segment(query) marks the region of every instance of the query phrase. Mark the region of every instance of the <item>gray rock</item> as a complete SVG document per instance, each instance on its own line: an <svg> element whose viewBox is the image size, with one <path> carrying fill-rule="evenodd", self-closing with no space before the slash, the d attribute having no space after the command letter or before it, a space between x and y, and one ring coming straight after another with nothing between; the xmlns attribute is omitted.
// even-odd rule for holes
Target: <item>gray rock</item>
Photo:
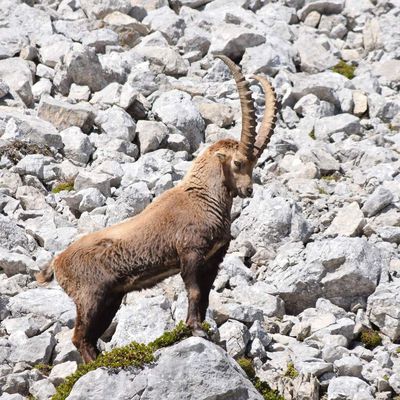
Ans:
<svg viewBox="0 0 400 400"><path fill-rule="evenodd" d="M380 330L394 342L400 338L400 321L399 304L400 300L399 293L399 283L396 281L387 283L383 283L378 286L375 292L368 299L368 306L367 311L370 321L380 328Z"/></svg>
<svg viewBox="0 0 400 400"><path fill-rule="evenodd" d="M368 103L369 115L372 119L376 117L381 119L385 122L390 123L396 116L400 110L400 103L396 97L392 98L382 96L376 93L370 93L368 96Z"/></svg>
<svg viewBox="0 0 400 400"><path fill-rule="evenodd" d="M244 354L248 343L250 340L250 334L246 326L246 325L234 320L227 320L219 329L220 338L220 342L225 345L227 353L232 357L238 357Z"/></svg>
<svg viewBox="0 0 400 400"><path fill-rule="evenodd" d="M48 79L40 79L39 81L35 83L32 87L32 92L35 101L38 101L43 97L50 95L51 92L53 87L52 82Z"/></svg>
<svg viewBox="0 0 400 400"><path fill-rule="evenodd" d="M268 249L272 245L279 243L286 238L290 238L294 240L306 240L310 233L308 224L302 215L298 207L293 201L280 197L273 197L266 191L256 186L254 195L249 204L242 212L239 218L234 221L232 225L232 234L235 239L233 244L233 248L239 248L241 243L249 241L260 255Z"/></svg>
<svg viewBox="0 0 400 400"><path fill-rule="evenodd" d="M77 47L66 55L64 61L64 67L67 75L68 83L68 88L72 82L73 83L89 87L91 91L95 92L101 90L108 84L105 73L98 57L93 48L85 47Z"/></svg>
<svg viewBox="0 0 400 400"><path fill-rule="evenodd" d="M184 32L185 26L185 21L181 18L173 11L167 6L165 6L152 11L144 18L143 23L149 25L153 31L157 31L162 33L167 39L170 44L176 44L180 37L182 37Z"/></svg>
<svg viewBox="0 0 400 400"><path fill-rule="evenodd" d="M145 182L137 182L130 185L125 188L114 204L108 206L107 210L107 214L109 218L108 223L110 225L114 223L120 222L126 218L134 216L143 210L151 201L153 197Z"/></svg>
<svg viewBox="0 0 400 400"><path fill-rule="evenodd" d="M94 104L98 103L103 104L116 105L120 104L121 93L123 86L117 82L112 82L99 92L94 93L90 101L90 103Z"/></svg>
<svg viewBox="0 0 400 400"><path fill-rule="evenodd" d="M39 400L47 400L53 396L56 392L56 390L54 386L50 381L46 379L43 379L32 383L29 388L30 393L34 396Z"/></svg>
<svg viewBox="0 0 400 400"><path fill-rule="evenodd" d="M135 299L134 303L122 307L117 314L118 324L111 341L111 346L120 346L125 345L133 341L148 343L154 340L158 337L162 335L165 330L172 329L174 323L171 315L170 302L162 295L149 298L141 298Z"/></svg>
<svg viewBox="0 0 400 400"><path fill-rule="evenodd" d="M53 367L49 376L49 380L56 386L60 385L65 379L68 376L72 374L76 371L78 366L76 362L77 361L67 361L62 363L61 363L54 366Z"/></svg>
<svg viewBox="0 0 400 400"><path fill-rule="evenodd" d="M83 133L79 127L70 127L60 132L64 145L63 151L66 157L74 161L85 164L88 162L94 150L94 149L88 137Z"/></svg>
<svg viewBox="0 0 400 400"><path fill-rule="evenodd" d="M70 87L68 98L68 100L72 101L73 102L88 101L90 96L90 88L87 86L83 86L77 85L73 82Z"/></svg>
<svg viewBox="0 0 400 400"><path fill-rule="evenodd" d="M17 225L15 221L7 217L0 215L0 247L7 249L11 251L17 249L15 248L21 247L29 251L33 251L36 247L36 244L33 243L26 233L26 231Z"/></svg>
<svg viewBox="0 0 400 400"><path fill-rule="evenodd" d="M13 363L20 362L25 362L34 365L41 363L47 364L49 363L52 351L55 345L55 337L48 332L45 332L37 336L29 338L22 332L17 332L9 336L9 340L11 344L12 348L10 359Z"/></svg>
<svg viewBox="0 0 400 400"><path fill-rule="evenodd" d="M352 399L357 398L368 400L373 400L374 398L372 389L367 383L356 377L338 377L331 380L328 387L328 400L348 400Z"/></svg>
<svg viewBox="0 0 400 400"><path fill-rule="evenodd" d="M265 42L265 36L251 29L237 25L226 23L220 23L214 30L209 51L212 54L224 54L229 57L234 58L242 56L246 48L257 46Z"/></svg>
<svg viewBox="0 0 400 400"><path fill-rule="evenodd" d="M104 17L108 14L112 12L117 11L128 14L132 7L130 0L106 0L99 2L92 0L81 0L80 5L86 14L89 18L93 18L100 19Z"/></svg>
<svg viewBox="0 0 400 400"><path fill-rule="evenodd" d="M32 259L25 255L12 252L9 251L4 248L0 247L0 267L7 276L9 277L20 273L25 274L32 268L34 263Z"/></svg>
<svg viewBox="0 0 400 400"><path fill-rule="evenodd" d="M315 37L314 35L306 34L302 34L295 43L295 48L297 49L300 59L301 67L302 71L310 73L316 73L324 71L334 66L339 62L339 58L333 55L331 51L326 49Z"/></svg>
<svg viewBox="0 0 400 400"><path fill-rule="evenodd" d="M73 47L73 43L69 40L54 40L56 41L51 43L47 44L39 49L39 56L41 63L49 67L54 68Z"/></svg>
<svg viewBox="0 0 400 400"><path fill-rule="evenodd" d="M136 132L136 125L134 121L130 115L126 111L119 107L114 105L113 107L106 110L98 112L97 116L95 120L96 124L100 126L102 131L112 138L117 138L131 142L135 138Z"/></svg>
<svg viewBox="0 0 400 400"><path fill-rule="evenodd" d="M357 236L361 231L366 222L365 223L364 215L359 206L357 202L353 202L340 209L338 213L328 228L325 232L326 235L331 235L350 236Z"/></svg>
<svg viewBox="0 0 400 400"><path fill-rule="evenodd" d="M305 0L305 4L303 8L298 12L299 18L304 21L305 18L310 12L315 11L319 12L321 14L339 14L344 8L345 4L345 0Z"/></svg>
<svg viewBox="0 0 400 400"><path fill-rule="evenodd" d="M83 37L82 44L89 47L93 47L97 53L104 53L106 46L111 45L117 45L119 42L119 37L117 33L110 29L97 29L90 32Z"/></svg>
<svg viewBox="0 0 400 400"><path fill-rule="evenodd" d="M74 189L78 191L84 189L91 188L95 188L99 190L104 196L108 197L111 195L110 184L111 179L110 175L99 173L90 172L84 171L80 171L75 180L74 185Z"/></svg>
<svg viewBox="0 0 400 400"><path fill-rule="evenodd" d="M338 114L340 115L331 116L320 119L316 121L315 126L315 137L322 140L326 140L333 134L337 132L344 132L348 135L355 134L359 134L361 127L359 118L350 114Z"/></svg>
<svg viewBox="0 0 400 400"><path fill-rule="evenodd" d="M303 255L293 260L289 258L271 264L265 279L266 283L276 286L276 290L270 290L270 294L277 294L284 300L286 312L297 314L305 309L314 305L318 297L322 297L343 308L348 309L358 301L363 301L374 292L380 278L381 272L386 270L388 261L385 254L362 238L351 238L340 237L308 244ZM287 263L285 272L279 265ZM297 261L304 257L304 261Z"/></svg>
<svg viewBox="0 0 400 400"><path fill-rule="evenodd" d="M61 138L56 129L52 124L37 117L26 115L22 112L13 108L0 106L0 122L7 123L11 121L15 123L18 138L22 138L33 143L61 149L63 146ZM7 132L1 138L6 139Z"/></svg>
<svg viewBox="0 0 400 400"><path fill-rule="evenodd" d="M71 299L62 291L58 289L52 289L38 288L23 292L11 298L8 307L12 315L16 317L31 313L43 316L62 323L63 324L72 325L75 318L75 306Z"/></svg>
<svg viewBox="0 0 400 400"><path fill-rule="evenodd" d="M116 399L133 398L140 396L144 400L155 400L171 398L178 399L189 398L193 400L202 400L219 397L254 400L262 400L261 396L247 379L242 371L237 365L219 346L200 338L192 337L170 347L157 352L156 361L153 367L142 370L136 369L130 371L122 370L113 374L104 369L98 369L87 374L76 383L69 396L69 400L88 399L94 400L112 397ZM198 360L194 365L193 359Z"/></svg>
<svg viewBox="0 0 400 400"><path fill-rule="evenodd" d="M200 114L192 102L188 94L178 90L174 90L164 93L153 103L153 112L157 114L166 125L171 125L180 130L182 134L187 138L191 146L191 150L195 151L203 140L204 142L204 132L205 124Z"/></svg>
<svg viewBox="0 0 400 400"><path fill-rule="evenodd" d="M338 376L350 376L360 378L362 379L362 369L363 365L360 359L353 355L349 355L335 361L334 364Z"/></svg>
<svg viewBox="0 0 400 400"><path fill-rule="evenodd" d="M309 116L317 119L317 121L322 117L334 116L334 105L325 101L321 100L313 94L309 94L302 97L294 106L294 110L299 114L303 116Z"/></svg>
<svg viewBox="0 0 400 400"><path fill-rule="evenodd" d="M50 97L43 97L39 105L38 112L39 117L50 122L59 129L62 130L74 126L81 128L85 132L90 132L93 122L93 113L87 108L55 100Z"/></svg>
<svg viewBox="0 0 400 400"><path fill-rule="evenodd" d="M137 124L136 129L140 145L140 149L141 155L158 149L163 141L165 140L168 134L168 130L166 126L162 123L154 121L150 121L140 120Z"/></svg>
<svg viewBox="0 0 400 400"><path fill-rule="evenodd" d="M294 58L295 52L291 45L287 42L276 36L268 36L266 43L253 47L246 48L241 62L243 73L252 74L262 73L270 75L276 75L280 70L285 69L291 72L295 72Z"/></svg>
<svg viewBox="0 0 400 400"><path fill-rule="evenodd" d="M384 241L392 243L400 244L400 227L396 226L387 226L385 227L378 227L377 232L377 233Z"/></svg>
<svg viewBox="0 0 400 400"><path fill-rule="evenodd" d="M33 96L31 87L33 83L33 75L34 67L29 62L19 58L8 58L10 59L0 60L0 78L9 88L10 92L16 99L21 101L25 106L32 106L33 102Z"/></svg>
<svg viewBox="0 0 400 400"><path fill-rule="evenodd" d="M368 217L371 217L375 215L380 211L390 204L391 204L393 199L393 195L391 191L382 187L378 187L373 193L373 194L368 197L362 208L363 213Z"/></svg>

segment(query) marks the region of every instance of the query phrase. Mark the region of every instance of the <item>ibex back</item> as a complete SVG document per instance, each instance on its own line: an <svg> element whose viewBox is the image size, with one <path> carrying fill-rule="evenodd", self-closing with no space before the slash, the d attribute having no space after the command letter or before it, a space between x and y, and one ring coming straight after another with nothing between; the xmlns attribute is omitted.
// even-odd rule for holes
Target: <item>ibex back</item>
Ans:
<svg viewBox="0 0 400 400"><path fill-rule="evenodd" d="M276 111L276 101L273 89L265 78L255 77L262 84L266 99L266 110L258 136L255 131L256 125L255 111L248 84L237 66L225 56L218 56L227 64L234 76L239 92L242 111L242 126L241 141L221 140L207 148L194 162L184 179L175 187L162 194L140 214L120 223L80 238L55 258L50 265L37 276L37 280L42 283L51 280L53 269L60 285L75 302L77 311L73 341L86 363L98 357L97 341L109 325L117 311L125 293L151 287L166 278L180 272L188 294L188 304L187 323L195 335L203 335L200 324L205 318L210 290L230 243L231 211L233 198L238 195L244 197L252 195L252 172L257 160L265 148L273 131Z"/></svg>

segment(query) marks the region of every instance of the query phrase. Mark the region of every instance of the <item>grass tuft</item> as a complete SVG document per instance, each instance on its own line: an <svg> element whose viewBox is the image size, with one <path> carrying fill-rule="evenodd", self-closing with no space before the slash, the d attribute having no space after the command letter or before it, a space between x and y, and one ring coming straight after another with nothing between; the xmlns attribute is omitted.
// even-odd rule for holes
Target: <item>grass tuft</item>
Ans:
<svg viewBox="0 0 400 400"><path fill-rule="evenodd" d="M70 178L58 183L54 185L53 190L52 188L52 193L58 193L62 191L72 191L74 188L74 178Z"/></svg>
<svg viewBox="0 0 400 400"><path fill-rule="evenodd" d="M360 335L360 341L364 344L366 348L371 350L378 346L382 344L382 339L378 332L371 329L365 329Z"/></svg>
<svg viewBox="0 0 400 400"><path fill-rule="evenodd" d="M309 133L309 137L314 140L316 140L315 133L315 131L313 130Z"/></svg>
<svg viewBox="0 0 400 400"><path fill-rule="evenodd" d="M353 79L355 75L354 73L356 68L355 66L347 64L344 60L340 60L338 64L332 68L332 71L342 75L349 79Z"/></svg>
<svg viewBox="0 0 400 400"><path fill-rule="evenodd" d="M245 358L244 357L237 360L239 365L244 371L259 393L263 396L265 400L285 400L278 392L274 390L269 386L267 382L260 380L256 375L254 367L251 359Z"/></svg>
<svg viewBox="0 0 400 400"><path fill-rule="evenodd" d="M48 376L50 373L53 367L54 366L42 363L35 364L33 368L38 370L44 375Z"/></svg>
<svg viewBox="0 0 400 400"><path fill-rule="evenodd" d="M285 373L285 376L290 378L293 379L294 379L299 376L299 373L294 366L293 362L289 362L287 366L287 369Z"/></svg>

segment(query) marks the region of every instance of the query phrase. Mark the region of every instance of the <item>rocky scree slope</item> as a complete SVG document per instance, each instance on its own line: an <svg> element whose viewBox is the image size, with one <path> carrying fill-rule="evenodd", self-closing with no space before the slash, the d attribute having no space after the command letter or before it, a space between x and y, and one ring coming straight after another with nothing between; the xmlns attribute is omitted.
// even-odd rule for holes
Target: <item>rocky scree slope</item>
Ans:
<svg viewBox="0 0 400 400"><path fill-rule="evenodd" d="M227 68L212 55L220 52L238 61L246 74L268 74L281 98L280 119L271 143L255 171L255 197L234 202L233 242L212 291L208 316L215 338L231 357L251 357L257 376L289 399L394 399L400 395L400 264L399 158L400 148L400 2L396 0L170 0L41 0L2 0L0 8L0 375L1 399L50 398L62 380L76 369L80 359L71 341L75 307L55 283L40 289L33 280L34 273L79 235L99 229L140 212L157 195L175 184L186 172L193 157L204 145L224 137L238 138L241 126L238 95ZM180 278L175 276L152 290L129 294L100 345L105 350L134 341L148 343L186 317L186 296ZM78 399L98 382L122 385L160 379L139 371L99 371L78 381L71 396ZM177 347L184 360L229 359L211 343L190 339ZM212 377L219 374L217 366L195 389L199 399L210 399ZM225 398L245 399L248 382L223 379L227 386L238 389ZM178 379L161 398L174 398L187 383ZM166 351L174 368L180 368L175 347ZM259 87L253 86L256 101L261 115L263 102Z"/></svg>

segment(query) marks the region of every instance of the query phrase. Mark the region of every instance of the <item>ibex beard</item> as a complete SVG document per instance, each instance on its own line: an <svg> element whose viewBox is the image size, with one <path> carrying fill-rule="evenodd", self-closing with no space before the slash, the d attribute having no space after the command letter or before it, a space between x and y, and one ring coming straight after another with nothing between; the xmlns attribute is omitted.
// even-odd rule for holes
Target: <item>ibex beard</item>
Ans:
<svg viewBox="0 0 400 400"><path fill-rule="evenodd" d="M58 282L65 291L75 301L77 313L72 341L86 363L93 360L98 356L97 341L112 321L126 293L151 287L168 277L180 272L188 295L187 325L192 329L194 335L204 335L200 325L205 318L209 300L209 293L230 242L231 214L232 201L235 196L245 197L253 195L252 173L257 160L267 145L273 131L276 115L276 101L275 94L267 79L257 76L253 77L261 83L265 93L266 110L257 136L255 110L248 84L238 67L226 56L218 56L227 64L233 75L239 92L242 111L242 131L240 141L230 140L221 140L207 148L194 162L184 179L175 187L165 192L156 199L141 213L120 223L82 237L57 256L37 277L38 282L43 283L51 280L54 272Z"/></svg>

